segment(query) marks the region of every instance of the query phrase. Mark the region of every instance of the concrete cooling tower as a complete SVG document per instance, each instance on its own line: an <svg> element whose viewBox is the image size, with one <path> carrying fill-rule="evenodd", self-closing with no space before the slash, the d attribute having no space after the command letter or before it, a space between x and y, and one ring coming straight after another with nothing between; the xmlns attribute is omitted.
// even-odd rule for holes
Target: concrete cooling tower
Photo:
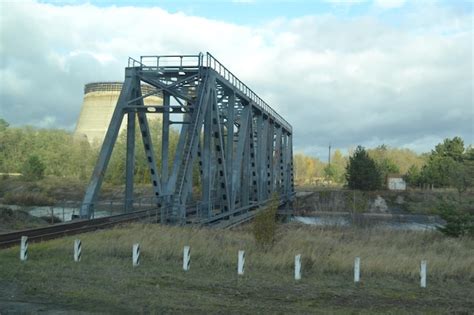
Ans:
<svg viewBox="0 0 474 315"><path fill-rule="evenodd" d="M122 82L98 82L86 84L84 88L84 96L83 103L79 118L76 125L74 135L79 138L86 138L92 144L97 145L101 145L105 136L108 127L115 107L122 88ZM162 98L158 96L150 96L144 99L145 105L162 105ZM142 93L145 94L155 90L147 85L142 85ZM146 115L150 119L160 119L162 115ZM121 132L126 128L126 118L125 116L121 126Z"/></svg>

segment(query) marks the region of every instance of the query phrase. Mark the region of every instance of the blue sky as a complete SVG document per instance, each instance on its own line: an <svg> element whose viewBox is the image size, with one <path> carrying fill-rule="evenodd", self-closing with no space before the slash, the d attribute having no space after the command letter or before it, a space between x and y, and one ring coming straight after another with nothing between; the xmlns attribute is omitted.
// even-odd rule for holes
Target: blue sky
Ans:
<svg viewBox="0 0 474 315"><path fill-rule="evenodd" d="M276 18L292 18L310 15L329 14L348 19L363 16L376 16L381 18L384 22L396 25L400 23L398 19L401 15L417 7L428 4L440 6L467 13L472 12L473 2L468 0L406 1L393 0L376 2L363 0L325 0L295 0L291 1L277 0L236 0L230 1L209 0L187 1L183 0L147 1L135 1L131 0L117 1L94 0L90 1L73 0L65 1L39 1L45 3L51 3L57 5L91 4L100 7L108 7L113 6L124 7L128 6L137 7L160 7L172 13L182 12L191 15L195 15L217 20L221 20L241 24L255 25L265 23Z"/></svg>
<svg viewBox="0 0 474 315"><path fill-rule="evenodd" d="M369 3L363 3L355 5L341 5L320 1L218 1L123 1L119 2L115 1L92 1L88 3L100 6L108 6L112 5L123 6L134 6L134 5L146 7L157 6L174 13L179 12L183 12L187 14L202 16L208 18L242 24L259 24L267 22L275 18L292 18L312 14L321 14L330 13L348 17L363 14L370 8Z"/></svg>
<svg viewBox="0 0 474 315"><path fill-rule="evenodd" d="M359 145L374 147L383 144L426 152L447 137L461 136L468 145L474 143L473 58L473 9L471 1L428 1L380 0L353 2L341 1L119 1L0 1L0 116L15 126L26 125L73 130L81 108L83 87L88 82L122 80L127 58L143 55L188 54L209 51L293 125L295 151L325 157L328 143L345 150ZM31 95L35 95L35 106L31 106Z"/></svg>

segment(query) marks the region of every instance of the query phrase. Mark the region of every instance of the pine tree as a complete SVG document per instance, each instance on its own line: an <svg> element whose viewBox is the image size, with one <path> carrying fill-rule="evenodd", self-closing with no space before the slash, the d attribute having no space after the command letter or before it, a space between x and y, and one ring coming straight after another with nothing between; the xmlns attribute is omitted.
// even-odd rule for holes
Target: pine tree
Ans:
<svg viewBox="0 0 474 315"><path fill-rule="evenodd" d="M366 150L362 146L358 146L354 154L349 158L349 162L346 169L346 177L348 184L349 188L353 189L366 190L375 190L381 188L381 175L374 160L370 158Z"/></svg>

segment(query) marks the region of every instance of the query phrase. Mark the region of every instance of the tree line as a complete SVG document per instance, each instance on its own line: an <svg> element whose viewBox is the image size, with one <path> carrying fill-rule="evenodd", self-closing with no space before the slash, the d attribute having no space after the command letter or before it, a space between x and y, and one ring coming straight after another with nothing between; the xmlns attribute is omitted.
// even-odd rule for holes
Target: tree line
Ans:
<svg viewBox="0 0 474 315"><path fill-rule="evenodd" d="M359 146L350 152L348 156L342 155L340 150L336 150L331 157L331 163L326 163L316 158L299 153L294 156L296 182L301 185L316 184L334 184L340 186L346 186L352 189L371 190L386 188L386 180L389 175L398 175L403 177L410 187L434 187L439 188L452 187L462 191L474 186L474 149L472 145L466 146L460 137L449 138L440 143L429 153L418 154L408 149L394 148L384 145L369 149Z"/></svg>
<svg viewBox="0 0 474 315"><path fill-rule="evenodd" d="M330 183L351 188L367 190L384 188L388 174L403 175L407 183L412 186L455 187L462 191L474 185L474 148L470 146L466 147L461 137L455 137L438 144L430 153L418 154L408 149L394 148L383 145L370 149L359 147L349 151L349 156L344 155L340 150L333 151L330 164L313 157L298 153L294 155L295 176L296 184L305 185L315 185ZM85 180L90 179L100 148L90 144L84 139L77 139L68 131L57 129L42 129L31 127L12 127L4 120L0 118L0 173L22 173L25 179L33 180L48 176L52 176ZM124 182L125 171L126 133L122 133L119 137L114 149L105 177L105 181L112 184L120 184ZM150 183L150 176L139 132L136 131L136 142L135 183ZM170 156L174 155L179 135L176 130L170 130ZM149 122L152 135L161 137L161 123L158 119ZM156 141L154 148L158 157L161 153L161 141ZM161 167L159 157L156 162Z"/></svg>
<svg viewBox="0 0 474 315"><path fill-rule="evenodd" d="M48 176L85 180L89 179L93 171L99 153L100 147L91 144L85 139L74 137L72 133L58 129L42 129L31 127L12 127L4 120L0 118L0 173L21 173L24 180L36 180ZM105 182L112 184L124 184L125 172L126 134L121 132L116 143L104 178ZM136 156L135 167L135 183L150 183L149 168L146 161L145 151L142 144L141 135L137 126L135 144L136 142L135 152ZM149 124L152 135L161 136L161 122L157 120L150 120ZM170 157L174 154L178 140L178 132L170 130ZM155 152L159 157L161 153L161 141L156 141L154 146ZM157 159L158 167L161 167L161 160Z"/></svg>

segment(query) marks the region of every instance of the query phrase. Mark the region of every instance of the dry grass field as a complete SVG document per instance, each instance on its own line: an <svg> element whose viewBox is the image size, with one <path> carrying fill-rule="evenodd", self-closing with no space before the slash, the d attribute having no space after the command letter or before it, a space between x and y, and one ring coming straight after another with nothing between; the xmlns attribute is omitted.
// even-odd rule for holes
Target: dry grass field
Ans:
<svg viewBox="0 0 474 315"><path fill-rule="evenodd" d="M74 311L112 313L190 313L353 313L468 313L474 309L474 240L446 238L437 232L414 232L373 229L308 227L294 224L279 225L277 241L271 249L262 252L256 245L249 227L228 231L143 224L134 224L107 230L30 245L28 262L20 263L18 247L0 251L0 312L27 311ZM419 288L419 264L422 259L428 260L428 288ZM83 241L83 260L77 264L72 261L73 241L76 237ZM236 276L237 250L246 250L246 268L244 276ZM182 251L184 245L191 245L191 269L187 272L182 271ZM354 285L352 275L354 256L361 256L361 283ZM141 244L141 265L133 269L131 258L132 243ZM302 281L293 280L294 257L297 253L302 255Z"/></svg>

